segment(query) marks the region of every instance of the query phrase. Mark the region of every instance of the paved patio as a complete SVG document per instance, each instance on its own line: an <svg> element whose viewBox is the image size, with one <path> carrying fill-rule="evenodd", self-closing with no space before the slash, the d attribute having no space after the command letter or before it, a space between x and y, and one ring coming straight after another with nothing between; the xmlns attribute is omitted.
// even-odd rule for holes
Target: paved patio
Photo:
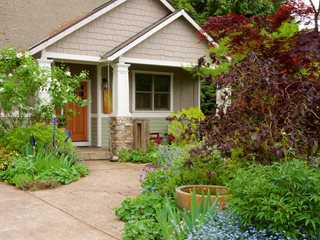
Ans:
<svg viewBox="0 0 320 240"><path fill-rule="evenodd" d="M81 179L77 182L51 190L31 192L26 192L19 190L0 182L0 239L13 240L76 240L94 240L121 239L122 230L124 226L123 222L117 220L112 209L120 205L121 201L127 196L136 196L140 191L139 175L143 167L138 165L117 163L113 163L106 161L92 161L87 163L92 171L90 175Z"/></svg>

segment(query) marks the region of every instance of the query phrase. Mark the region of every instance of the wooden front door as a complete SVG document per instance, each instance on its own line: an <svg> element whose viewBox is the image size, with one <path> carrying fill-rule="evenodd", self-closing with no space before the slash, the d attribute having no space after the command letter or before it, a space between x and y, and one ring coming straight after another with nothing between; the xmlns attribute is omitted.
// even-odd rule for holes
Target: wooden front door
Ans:
<svg viewBox="0 0 320 240"><path fill-rule="evenodd" d="M66 128L67 129L71 131L71 138L73 142L84 142L88 141L88 111L87 106L83 107L79 107L74 105L75 104L71 104L67 107L77 112L77 114L69 118ZM88 97L88 83L86 82L82 82L81 85L77 91L78 95L83 99L87 99Z"/></svg>

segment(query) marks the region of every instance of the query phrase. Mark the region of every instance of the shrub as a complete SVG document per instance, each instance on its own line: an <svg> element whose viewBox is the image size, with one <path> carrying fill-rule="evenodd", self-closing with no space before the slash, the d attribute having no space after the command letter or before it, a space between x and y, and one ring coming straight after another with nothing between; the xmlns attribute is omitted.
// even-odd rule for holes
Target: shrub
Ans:
<svg viewBox="0 0 320 240"><path fill-rule="evenodd" d="M89 174L89 169L81 163L75 162L73 158L69 156L48 150L42 147L39 147L35 155L34 154L31 145L24 150L22 155L14 159L9 167L3 171L0 171L0 180L4 181L17 187L24 190L34 190L55 187L60 184L68 184L79 179L81 177Z"/></svg>
<svg viewBox="0 0 320 240"><path fill-rule="evenodd" d="M10 151L3 147L0 147L0 170L5 170L10 164L11 160L15 157L19 155L18 153L14 151Z"/></svg>
<svg viewBox="0 0 320 240"><path fill-rule="evenodd" d="M199 123L205 119L205 117L201 110L197 108L191 108L187 110L186 109L182 109L179 113L171 113L167 119L171 122L168 126L168 133L173 135L175 138L175 142L182 143L182 144L189 143L193 143L199 141L199 135L197 131L197 130Z"/></svg>
<svg viewBox="0 0 320 240"><path fill-rule="evenodd" d="M52 149L53 137L53 126L38 123L31 126L23 127L17 127L6 133L0 140L0 145L5 147L11 151L21 152L30 141L30 137L33 135L35 137L37 146L43 146L47 148ZM70 140L66 144L65 142L66 136L62 130L57 129L57 141L56 145L58 150L70 152L74 152L74 148Z"/></svg>
<svg viewBox="0 0 320 240"><path fill-rule="evenodd" d="M156 211L162 205L163 201L162 197L155 193L151 193L147 194L143 194L135 198L128 198L123 201L120 207L115 209L116 215L120 220L126 221L125 227L125 231L123 239L139 239L143 240L150 239L160 239L160 228L155 217Z"/></svg>
<svg viewBox="0 0 320 240"><path fill-rule="evenodd" d="M122 162L144 163L153 163L156 161L155 156L153 152L155 147L154 146L153 144L149 144L149 146L146 151L138 150L133 150L125 148L122 148L119 153L119 161Z"/></svg>
<svg viewBox="0 0 320 240"><path fill-rule="evenodd" d="M258 229L267 229L274 233L284 233L289 236L301 239L303 234L320 237L320 184L320 175L319 170L310 169L304 162L297 160L293 160L287 163L275 163L270 166L254 165L246 169L240 169L236 174L234 179L230 182L229 186L232 193L229 204L230 209L238 215L242 216L242 222L245 224L251 224Z"/></svg>
<svg viewBox="0 0 320 240"><path fill-rule="evenodd" d="M230 157L234 148L242 148L248 159L265 163L269 163L284 158L299 156L306 159L316 157L320 150L319 137L320 126L319 122L320 86L319 82L320 40L318 29L298 31L298 27L294 20L294 16L310 20L318 15L315 8L309 7L299 1L285 1L275 14L269 16L251 17L240 16L236 14L218 17L211 17L203 26L220 45L210 52L209 62L204 58L199 59L199 64L194 68L198 74L203 68L210 71L206 77L206 81L217 87L224 93L222 99L224 104L219 107L217 111L208 116L201 128L202 136L206 137L209 146L218 146L224 155ZM210 69L210 64L215 67ZM316 23L318 19L313 19Z"/></svg>

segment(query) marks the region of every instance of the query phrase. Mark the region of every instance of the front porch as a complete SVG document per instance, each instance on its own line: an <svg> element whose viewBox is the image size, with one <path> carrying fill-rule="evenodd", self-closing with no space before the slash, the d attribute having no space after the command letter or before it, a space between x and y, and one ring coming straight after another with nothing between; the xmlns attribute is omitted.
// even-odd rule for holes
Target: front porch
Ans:
<svg viewBox="0 0 320 240"><path fill-rule="evenodd" d="M63 63L70 68L71 74L78 74L84 70L88 71L89 77L87 84L87 95L90 102L87 108L87 114L82 118L87 118L86 123L87 139L83 141L74 141L74 145L80 147L84 159L110 159L112 155L117 155L119 151L122 147L132 148L134 139L133 136L133 121L143 119L149 122L149 127L148 132L155 133L160 133L163 137L167 132L167 123L166 118L170 113L178 111L182 108L199 107L199 98L200 94L199 81L192 78L191 74L187 72L180 67L160 66L122 63L104 65L95 63L85 62L73 62ZM154 88L150 93L147 91L141 93L137 91L137 73L146 77L159 76L166 76L162 82L167 80L167 88L164 83L164 89L168 89L168 91L154 92ZM77 120L72 122L75 126L73 130L77 131L77 124L81 121ZM149 102L145 100L148 96L152 96ZM59 60L55 58L55 63L59 65Z"/></svg>

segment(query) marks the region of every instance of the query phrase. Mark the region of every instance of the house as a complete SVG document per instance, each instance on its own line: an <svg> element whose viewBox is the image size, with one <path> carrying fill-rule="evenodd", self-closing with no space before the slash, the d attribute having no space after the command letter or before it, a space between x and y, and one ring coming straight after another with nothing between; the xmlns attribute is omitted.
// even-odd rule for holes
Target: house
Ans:
<svg viewBox="0 0 320 240"><path fill-rule="evenodd" d="M150 131L163 133L167 132L167 123L165 119L170 113L178 111L182 108L200 107L200 79L194 79L183 67L195 64L198 58L206 54L208 42L214 42L209 36L204 34L208 41L200 41L196 33L200 28L196 22L183 10L176 10L165 0L59 0L40 0L21 1L18 5L15 1L5 0L0 2L0 18L3 23L0 32L0 47L7 45L12 45L21 49L28 49L30 54L36 58L41 66L49 67L55 64L63 63L70 67L71 73L77 73L86 69L89 73L89 79L83 83L79 92L80 96L91 99L91 103L85 108L79 109L79 113L69 121L68 126L72 132L72 139L77 146L94 146L109 149L116 153L123 147L133 147L133 119L149 119ZM87 12L90 8L95 10Z"/></svg>

